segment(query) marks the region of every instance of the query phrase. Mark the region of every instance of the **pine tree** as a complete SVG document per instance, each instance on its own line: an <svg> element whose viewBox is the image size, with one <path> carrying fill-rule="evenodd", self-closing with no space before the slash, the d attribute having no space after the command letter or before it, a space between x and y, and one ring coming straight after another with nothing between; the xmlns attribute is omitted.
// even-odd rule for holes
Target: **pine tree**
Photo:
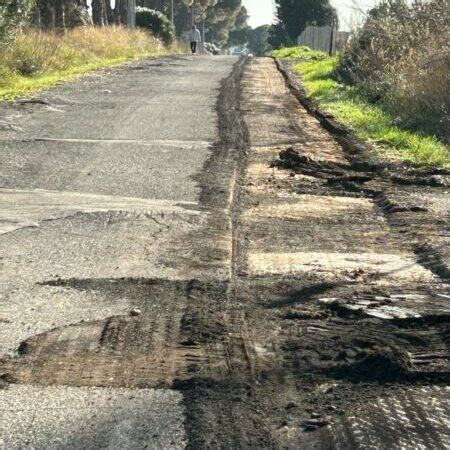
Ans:
<svg viewBox="0 0 450 450"><path fill-rule="evenodd" d="M242 9L242 4L241 0L218 0L216 4L210 7L207 11L205 22L208 33L206 39L217 44L222 45L226 44L229 38L229 33L234 30L239 17ZM245 26L242 22L238 26Z"/></svg>

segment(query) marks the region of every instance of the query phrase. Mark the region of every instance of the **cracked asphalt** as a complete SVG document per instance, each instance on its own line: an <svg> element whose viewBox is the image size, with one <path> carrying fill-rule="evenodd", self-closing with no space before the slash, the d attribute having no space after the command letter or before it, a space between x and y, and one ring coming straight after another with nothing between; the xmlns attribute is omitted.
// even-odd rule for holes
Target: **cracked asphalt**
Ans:
<svg viewBox="0 0 450 450"><path fill-rule="evenodd" d="M139 62L120 68L95 73L36 95L32 100L0 105L0 324L0 355L14 354L23 340L40 333L82 321L91 321L128 313L133 309L134 299L123 296L110 300L93 291L54 285L56 279L95 279L150 278L183 279L192 275L169 261L168 253L180 252L180 236L194 232L205 222L207 215L198 205L200 190L196 179L210 154L210 147L218 138L216 104L221 81L229 75L237 59L229 57L173 57ZM143 391L103 388L44 388L23 386L0 390L0 448L184 448L182 395L170 390ZM55 420L55 404L64 408L64 420ZM104 439L110 429L117 433Z"/></svg>

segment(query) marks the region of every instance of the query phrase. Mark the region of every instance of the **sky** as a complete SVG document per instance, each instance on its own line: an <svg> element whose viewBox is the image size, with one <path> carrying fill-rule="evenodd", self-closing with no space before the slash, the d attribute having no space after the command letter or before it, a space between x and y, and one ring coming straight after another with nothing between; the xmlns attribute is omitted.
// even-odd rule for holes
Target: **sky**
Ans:
<svg viewBox="0 0 450 450"><path fill-rule="evenodd" d="M330 0L331 4L336 8L337 8L340 20L340 28L344 30L351 29L352 25L361 21L361 14L358 10L362 11L366 10L375 4L377 0ZM250 17L249 23L253 28L264 24L271 23L274 19L274 7L273 0L243 0L243 3L249 11Z"/></svg>

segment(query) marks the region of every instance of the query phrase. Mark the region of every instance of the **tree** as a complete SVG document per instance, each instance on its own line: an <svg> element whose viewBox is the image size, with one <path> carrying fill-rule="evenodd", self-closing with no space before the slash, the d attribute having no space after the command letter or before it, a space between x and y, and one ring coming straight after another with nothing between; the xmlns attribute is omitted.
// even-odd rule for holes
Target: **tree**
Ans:
<svg viewBox="0 0 450 450"><path fill-rule="evenodd" d="M15 33L19 31L23 26L27 24L31 17L31 14L35 4L34 0L3 0L0 4L0 45L6 44L9 40L13 38Z"/></svg>
<svg viewBox="0 0 450 450"><path fill-rule="evenodd" d="M44 29L51 28L57 28L62 29L75 26L88 24L91 20L88 13L88 6L86 0L36 0L36 7L33 14L34 18L33 22L39 27ZM94 0L92 5L94 13L96 9L95 0Z"/></svg>
<svg viewBox="0 0 450 450"><path fill-rule="evenodd" d="M94 25L107 26L112 18L111 15L111 8L109 0L92 0L92 18Z"/></svg>
<svg viewBox="0 0 450 450"><path fill-rule="evenodd" d="M225 45L228 41L230 32L235 29L238 17L240 21L239 27L244 27L246 22L243 18L245 11L242 10L242 4L241 0L217 0L217 3L207 9L205 23L207 31L207 40L221 46Z"/></svg>
<svg viewBox="0 0 450 450"><path fill-rule="evenodd" d="M296 43L298 37L305 29L309 25L325 26L337 20L337 15L335 9L330 5L329 0L275 0L277 23L271 30L271 41L272 45L280 41L284 44L292 45Z"/></svg>
<svg viewBox="0 0 450 450"><path fill-rule="evenodd" d="M289 38L286 31L283 23L279 22L271 26L269 30L269 36L268 41L270 45L274 48L278 48L285 45L289 45Z"/></svg>
<svg viewBox="0 0 450 450"><path fill-rule="evenodd" d="M142 7L136 7L136 26L150 30L155 37L159 38L167 45L172 44L175 38L175 33L171 22L165 15L158 11Z"/></svg>
<svg viewBox="0 0 450 450"><path fill-rule="evenodd" d="M239 29L235 29L230 32L227 44L228 47L239 46L244 46L249 42L251 31L252 33L252 29L251 27L247 25L246 27Z"/></svg>
<svg viewBox="0 0 450 450"><path fill-rule="evenodd" d="M263 25L251 30L249 35L248 46L249 50L257 56L263 56L267 54L270 50L270 46L268 40L269 36L269 32L270 26L268 25Z"/></svg>
<svg viewBox="0 0 450 450"><path fill-rule="evenodd" d="M246 45L250 37L250 34L252 30L248 23L248 19L249 17L247 9L242 5L236 18L234 25L229 34L227 45L228 47L235 46L241 46Z"/></svg>
<svg viewBox="0 0 450 450"><path fill-rule="evenodd" d="M115 3L115 7L113 13L113 20L115 24L120 25L127 25L128 21L128 0L116 0Z"/></svg>
<svg viewBox="0 0 450 450"><path fill-rule="evenodd" d="M246 40L244 27L249 29L247 25L248 14L246 10L242 5L242 0L174 0L174 21L176 34L180 37L195 23L201 27L205 26L206 38L209 41L221 45L225 45L229 38L230 33L235 33L233 39L240 42ZM170 0L137 0L137 5L158 11L169 17L171 13ZM116 4L121 1L127 0L116 0Z"/></svg>

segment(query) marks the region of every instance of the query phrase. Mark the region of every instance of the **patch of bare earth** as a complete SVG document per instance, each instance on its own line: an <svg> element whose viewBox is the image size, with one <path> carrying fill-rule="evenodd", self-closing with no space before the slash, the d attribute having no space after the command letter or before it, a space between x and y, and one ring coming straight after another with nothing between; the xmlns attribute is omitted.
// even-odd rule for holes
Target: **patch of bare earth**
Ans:
<svg viewBox="0 0 450 450"><path fill-rule="evenodd" d="M445 448L448 437L448 377L450 368L448 358L449 315L448 254L449 231L448 226L449 198L445 180L432 186L422 182L428 175L395 175L395 169L383 172L346 153L333 136L302 108L286 86L273 61L261 59L251 63L243 83L243 108L250 135L250 142L241 225L243 234L241 269L249 300L254 306L254 323L264 323L254 338L263 375L257 388L266 405L267 417L275 443L284 448Z"/></svg>

